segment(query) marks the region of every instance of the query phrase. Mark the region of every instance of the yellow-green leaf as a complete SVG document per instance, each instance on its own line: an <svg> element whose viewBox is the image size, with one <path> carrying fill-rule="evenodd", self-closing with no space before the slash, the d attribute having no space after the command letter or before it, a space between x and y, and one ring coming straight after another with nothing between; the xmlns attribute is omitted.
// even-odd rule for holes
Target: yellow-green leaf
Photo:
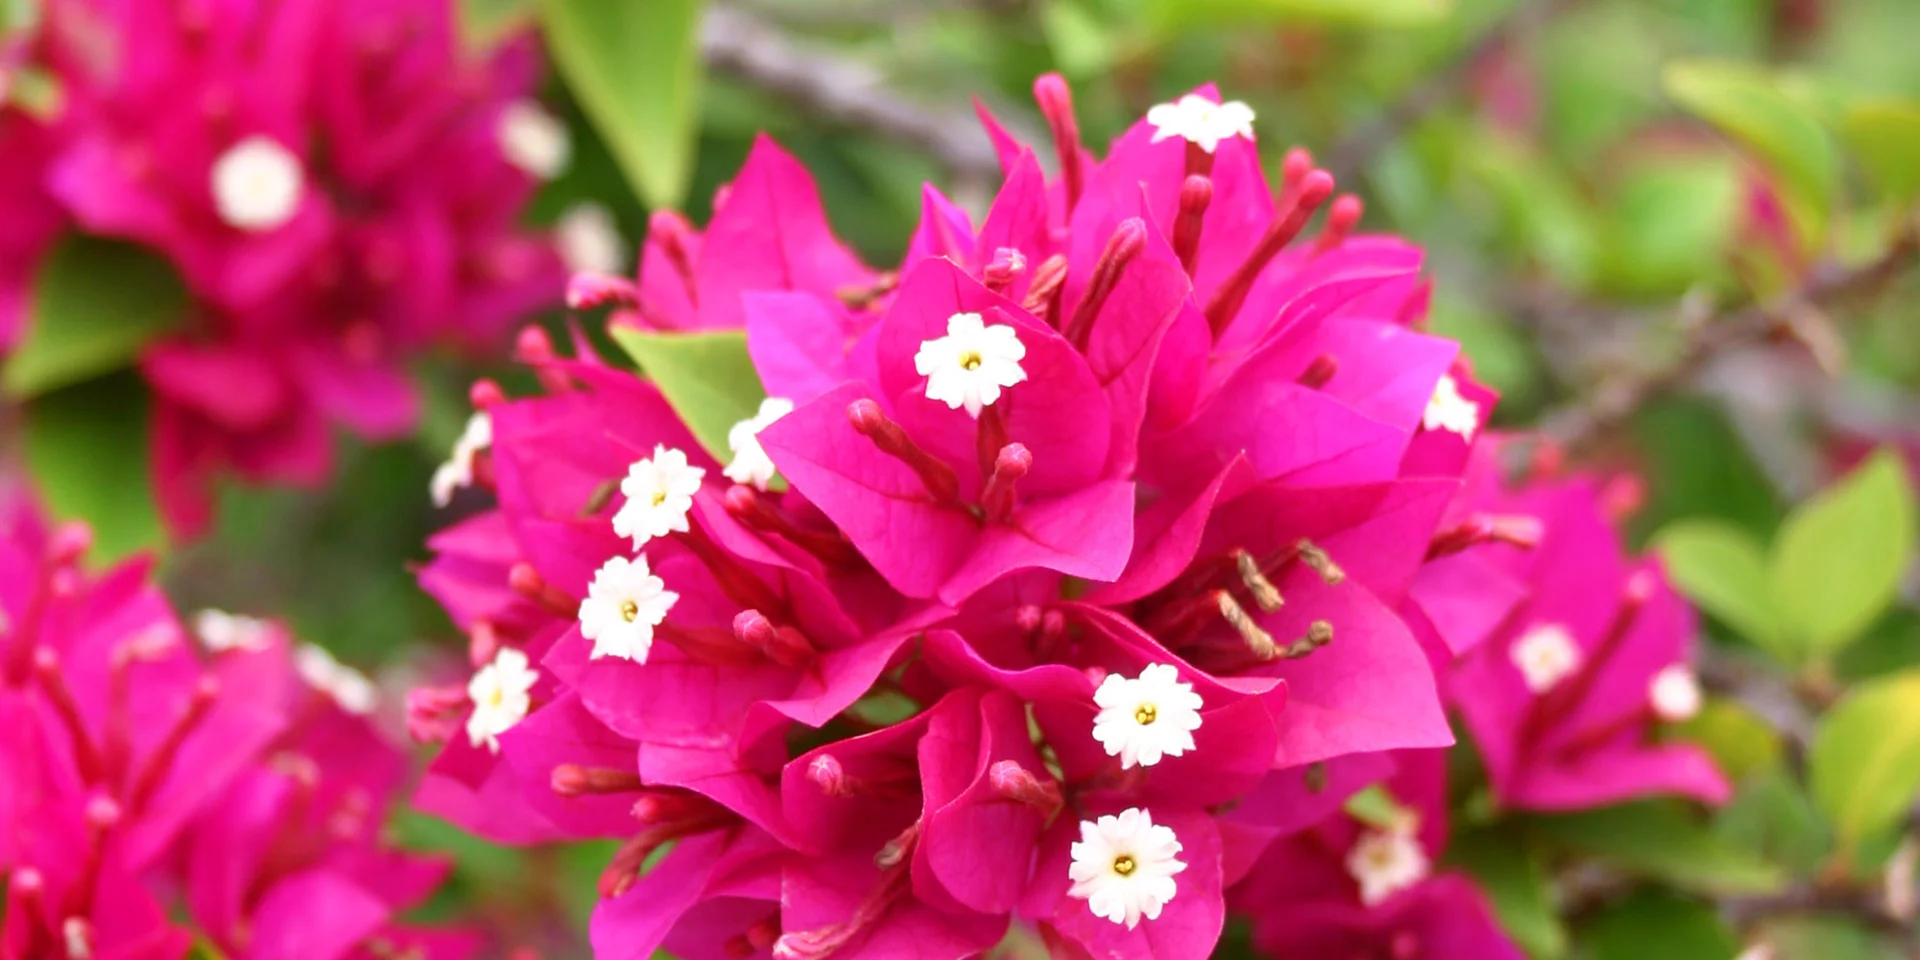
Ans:
<svg viewBox="0 0 1920 960"><path fill-rule="evenodd" d="M1843 847L1851 849L1870 836L1895 824L1912 806L1920 786L1920 671L1910 671L1869 681L1856 688L1822 718L1809 752L1809 782L1814 802L1831 822Z"/></svg>
<svg viewBox="0 0 1920 960"><path fill-rule="evenodd" d="M745 333L739 330L692 333L665 333L615 326L610 335L655 383L671 406L709 453L723 463L731 458L726 435L734 424L755 414L765 393L747 351Z"/></svg>
<svg viewBox="0 0 1920 960"><path fill-rule="evenodd" d="M1847 109L1841 123L1842 135L1857 161L1877 189L1891 202L1906 204L1920 196L1920 104L1903 101L1882 100L1857 103Z"/></svg>
<svg viewBox="0 0 1920 960"><path fill-rule="evenodd" d="M703 4L698 0L647 0L643 3L614 0L541 0L542 21L548 44L560 72L617 161L634 192L652 208L675 207L682 201L693 171L693 155L697 140L697 92L702 72L697 40Z"/></svg>
<svg viewBox="0 0 1920 960"><path fill-rule="evenodd" d="M1793 661L1796 653L1786 636L1772 597L1765 551L1750 535L1735 526L1719 520L1685 520L1663 528L1653 541L1653 547L1663 558L1669 576L1680 591L1706 611L1748 639L1782 659Z"/></svg>
<svg viewBox="0 0 1920 960"><path fill-rule="evenodd" d="M1454 0L1150 0L1149 19L1159 29L1177 29L1206 25L1261 24L1277 22L1306 22L1363 27L1403 27L1425 25L1444 18L1454 9Z"/></svg>
<svg viewBox="0 0 1920 960"><path fill-rule="evenodd" d="M1761 69L1745 64L1710 61L1686 61L1669 64L1663 76L1665 90L1676 103L1706 120L1754 152L1778 176L1786 204L1805 240L1822 236L1827 212L1838 186L1839 170L1837 150L1816 116L1787 91L1775 77Z"/></svg>
<svg viewBox="0 0 1920 960"><path fill-rule="evenodd" d="M1774 545L1771 567L1771 591L1795 640L1812 656L1829 655L1858 637L1881 615L1897 593L1901 579L1913 561L1915 550L1915 495L1898 454L1882 449L1849 475L1794 510L1783 525Z"/></svg>
<svg viewBox="0 0 1920 960"><path fill-rule="evenodd" d="M188 305L187 292L170 266L158 256L129 244L74 235L64 238L40 266L32 287L26 336L7 359L0 383L13 398L28 398L129 366L149 341L179 324Z"/></svg>

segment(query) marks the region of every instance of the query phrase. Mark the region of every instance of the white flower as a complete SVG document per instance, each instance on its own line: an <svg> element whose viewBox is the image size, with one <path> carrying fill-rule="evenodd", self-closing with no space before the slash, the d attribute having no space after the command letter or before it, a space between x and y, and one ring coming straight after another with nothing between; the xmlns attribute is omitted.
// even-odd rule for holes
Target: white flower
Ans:
<svg viewBox="0 0 1920 960"><path fill-rule="evenodd" d="M663 581L650 573L645 556L630 561L623 557L612 557L597 571L578 613L582 635L595 642L589 658L612 656L645 664L652 644L654 628L663 621L680 595L666 589Z"/></svg>
<svg viewBox="0 0 1920 960"><path fill-rule="evenodd" d="M963 407L976 419L984 407L992 404L999 398L1001 390L1025 381L1027 376L1019 363L1027 354L1013 327L1005 324L985 325L979 313L958 313L949 318L946 336L922 342L915 356L916 371L927 378L926 395L929 399L946 403L951 408Z"/></svg>
<svg viewBox="0 0 1920 960"><path fill-rule="evenodd" d="M300 159L274 139L264 136L251 136L228 148L215 162L211 170L211 187L216 209L221 219L234 228L256 232L270 231L288 222L297 212L303 193L304 172Z"/></svg>
<svg viewBox="0 0 1920 960"><path fill-rule="evenodd" d="M218 653L235 650L251 652L264 649L269 645L271 625L267 621L249 616L230 613L215 609L203 609L194 616L194 632L208 651Z"/></svg>
<svg viewBox="0 0 1920 960"><path fill-rule="evenodd" d="M1454 432L1470 442L1479 423L1479 404L1465 398L1459 391L1457 382L1451 375L1443 375L1438 382L1435 390L1424 411L1422 423L1427 430L1444 430Z"/></svg>
<svg viewBox="0 0 1920 960"><path fill-rule="evenodd" d="M325 649L313 644L303 644L295 653L296 669L309 685L331 697L343 711L358 715L371 714L375 705L375 690L370 680L359 671L340 663Z"/></svg>
<svg viewBox="0 0 1920 960"><path fill-rule="evenodd" d="M619 489L627 500L612 518L613 529L619 536L632 537L636 551L650 540L674 532L688 532L690 528L687 517L705 474L704 469L691 466L683 451L657 444L652 457L633 463Z"/></svg>
<svg viewBox="0 0 1920 960"><path fill-rule="evenodd" d="M563 262L571 273L618 274L628 270L630 252L626 242L620 233L611 213L605 206L592 202L581 202L567 208L555 222L554 235L556 246Z"/></svg>
<svg viewBox="0 0 1920 960"><path fill-rule="evenodd" d="M1702 693L1695 673L1688 664L1676 663L1663 668L1652 680L1649 690L1650 703L1657 717L1667 722L1680 723L1691 719L1699 713L1702 703Z"/></svg>
<svg viewBox="0 0 1920 960"><path fill-rule="evenodd" d="M550 180L563 173L570 161L571 145L568 132L564 124L532 99L519 99L508 104L501 113L496 130L496 136L503 155L511 164L538 179Z"/></svg>
<svg viewBox="0 0 1920 960"><path fill-rule="evenodd" d="M1346 864L1349 873L1359 885L1362 903L1369 907L1376 906L1400 892L1417 885L1430 875L1430 861L1412 830L1397 829L1382 831L1370 831L1362 835L1349 852Z"/></svg>
<svg viewBox="0 0 1920 960"><path fill-rule="evenodd" d="M757 440L757 433L794 410L794 403L786 398L768 397L762 401L756 414L751 418L737 422L729 431L728 444L735 456L724 471L725 476L737 483L748 484L765 491L777 469Z"/></svg>
<svg viewBox="0 0 1920 960"><path fill-rule="evenodd" d="M1120 756L1123 769L1158 764L1164 755L1179 756L1196 747L1192 732L1201 727L1202 698L1194 692L1191 684L1179 681L1177 668L1169 664L1147 665L1136 680L1110 673L1094 693L1095 704L1101 708L1094 719L1093 734L1109 756Z"/></svg>
<svg viewBox="0 0 1920 960"><path fill-rule="evenodd" d="M1171 828L1154 824L1146 810L1130 807L1121 813L1080 822L1081 840L1071 844L1070 895L1088 901L1089 909L1096 915L1133 929L1142 917L1155 920L1177 891L1173 877L1188 866L1175 857L1183 848Z"/></svg>
<svg viewBox="0 0 1920 960"><path fill-rule="evenodd" d="M1541 624L1533 627L1515 643L1511 651L1512 660L1522 673L1529 690L1536 694L1546 693L1578 670L1582 656L1577 640L1565 626L1558 624Z"/></svg>
<svg viewBox="0 0 1920 960"><path fill-rule="evenodd" d="M510 729L526 716L531 707L530 691L539 678L538 672L530 667L528 658L522 650L503 646L492 662L480 669L471 679L466 691L475 706L466 726L472 746L484 743L492 752L498 752L498 736Z"/></svg>
<svg viewBox="0 0 1920 960"><path fill-rule="evenodd" d="M1148 111L1147 120L1156 127L1152 143L1179 136L1212 154L1219 143L1237 136L1252 140L1254 113L1245 103L1238 101L1216 104L1198 95L1188 94L1176 102L1157 105Z"/></svg>
<svg viewBox="0 0 1920 960"><path fill-rule="evenodd" d="M491 418L485 411L479 411L471 415L455 444L449 460L437 467L430 481L431 500L437 508L447 506L456 490L472 483L472 464L475 454L491 445L492 439Z"/></svg>

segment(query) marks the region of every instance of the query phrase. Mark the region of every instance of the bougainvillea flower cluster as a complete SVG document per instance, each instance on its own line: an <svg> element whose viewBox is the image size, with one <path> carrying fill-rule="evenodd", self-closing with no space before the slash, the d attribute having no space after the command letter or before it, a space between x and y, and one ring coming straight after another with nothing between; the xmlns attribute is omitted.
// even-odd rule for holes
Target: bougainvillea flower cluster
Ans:
<svg viewBox="0 0 1920 960"><path fill-rule="evenodd" d="M480 938L462 931L415 929L397 920L438 886L449 865L392 849L382 838L385 815L405 784L407 759L370 724L367 681L313 648L297 647L276 623L207 610L184 625L148 580L145 561L93 574L82 564L90 536L84 526L47 527L15 490L0 491L0 784L0 872L7 882L0 917L0 956L13 960L179 960L198 939L231 958L353 958L406 956L452 960L475 954Z"/></svg>
<svg viewBox="0 0 1920 960"><path fill-rule="evenodd" d="M461 50L449 0L306 0L213 6L156 0L56 0L46 5L23 58L56 87L58 108L39 118L10 107L0 114L6 140L4 274L0 274L0 344L21 320L22 291L62 228L132 242L163 256L185 281L192 302L175 330L143 348L138 369L154 393L153 471L163 515L176 533L191 533L206 522L210 480L229 468L252 480L312 484L328 474L332 424L371 438L388 438L411 427L418 407L403 364L428 343L486 344L534 308L559 300L565 276L552 238L520 228L518 214L541 180L557 175L568 161L567 130L531 100L539 69L530 39L507 43L480 62Z"/></svg>
<svg viewBox="0 0 1920 960"><path fill-rule="evenodd" d="M1066 85L1048 76L1035 89L1053 134L1053 175L988 117L1007 179L980 223L929 186L923 221L898 269L872 270L833 238L805 169L769 140L758 143L703 234L674 214L655 215L636 278L577 276L569 296L640 337L703 337L710 349L743 349L759 380L738 424L703 446L678 397L581 349L568 359L537 329L518 344L546 393L512 401L488 381L472 390L489 442L456 453L455 470L492 490L498 504L439 533L420 578L471 638L472 685L415 690L409 712L416 734L446 742L418 799L427 808L503 843L604 836L622 841L602 876L591 936L599 957L940 958L976 957L1012 935L1039 938L1057 957L1203 958L1221 937L1229 903L1269 912L1255 936L1277 950L1322 943L1398 957L1515 956L1469 881L1434 870L1445 832L1431 752L1452 743L1443 688L1471 701L1475 685L1446 683L1458 655L1503 658L1513 611L1549 574L1491 549L1531 555L1559 514L1524 516L1502 499L1484 429L1494 403L1449 341L1420 332L1426 297L1419 250L1394 238L1353 234L1362 210L1300 149L1285 154L1277 186L1265 177L1247 110L1206 88L1155 110L1097 159L1081 144ZM1376 837L1343 820L1347 797L1387 778L1407 818ZM1327 880L1305 894L1288 888L1292 872Z"/></svg>

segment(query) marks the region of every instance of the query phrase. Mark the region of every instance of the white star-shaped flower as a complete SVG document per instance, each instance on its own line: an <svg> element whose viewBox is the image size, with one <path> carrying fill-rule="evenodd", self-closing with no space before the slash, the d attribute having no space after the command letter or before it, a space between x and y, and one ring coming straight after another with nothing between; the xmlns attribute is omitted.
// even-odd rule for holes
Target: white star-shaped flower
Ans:
<svg viewBox="0 0 1920 960"><path fill-rule="evenodd" d="M211 170L211 188L216 211L224 223L237 229L253 232L266 232L284 225L297 213L304 190L304 171L300 159L279 142L269 137L255 135L242 140L227 149L214 163Z"/></svg>
<svg viewBox="0 0 1920 960"><path fill-rule="evenodd" d="M1130 807L1119 814L1080 823L1081 839L1071 845L1070 896L1086 900L1092 913L1132 929L1144 918L1154 920L1178 891L1173 878L1188 866L1176 857L1183 848L1172 829L1153 823L1147 810Z"/></svg>
<svg viewBox="0 0 1920 960"><path fill-rule="evenodd" d="M1196 747L1192 733L1201 726L1202 699L1189 683L1180 682L1177 668L1169 664L1152 664L1144 668L1138 678L1131 679L1115 674L1107 675L1093 695L1099 710L1094 720L1093 734L1109 756L1120 756L1123 769L1157 765L1164 756L1180 756Z"/></svg>
<svg viewBox="0 0 1920 960"><path fill-rule="evenodd" d="M677 601L679 594L665 589L664 581L650 573L645 556L630 560L623 557L612 557L597 571L578 613L582 635L594 643L590 659L612 656L644 664L651 649L654 631Z"/></svg>
<svg viewBox="0 0 1920 960"><path fill-rule="evenodd" d="M255 617L230 613L212 608L199 611L194 618L194 632L208 651L218 653L236 650L250 652L261 650L269 646L271 626L269 622Z"/></svg>
<svg viewBox="0 0 1920 960"><path fill-rule="evenodd" d="M430 481L430 492L433 504L437 507L445 507L450 501L455 491L471 484L473 458L480 451L490 447L492 440L492 429L490 415L481 410L471 415L454 446L449 460L437 467Z"/></svg>
<svg viewBox="0 0 1920 960"><path fill-rule="evenodd" d="M1197 145L1212 154L1221 142L1237 136L1253 140L1254 111L1243 102L1233 101L1217 104L1195 94L1188 94L1176 102L1156 105L1147 113L1147 120L1156 128L1152 143L1177 136Z"/></svg>
<svg viewBox="0 0 1920 960"><path fill-rule="evenodd" d="M1511 652L1512 661L1521 672L1530 691L1536 694L1545 693L1575 673L1580 667L1582 652L1576 639L1564 624L1550 623L1534 626L1513 645Z"/></svg>
<svg viewBox="0 0 1920 960"><path fill-rule="evenodd" d="M499 117L496 135L503 154L510 163L532 176L544 180L550 180L563 173L570 161L571 145L568 132L564 124L533 99L520 99L507 104Z"/></svg>
<svg viewBox="0 0 1920 960"><path fill-rule="evenodd" d="M693 496L698 492L705 473L704 469L691 466L685 452L657 444L652 456L633 463L619 488L627 500L612 518L613 528L618 535L632 538L636 551L651 539L673 532L687 533L690 528L688 518Z"/></svg>
<svg viewBox="0 0 1920 960"><path fill-rule="evenodd" d="M957 313L949 318L946 336L922 342L915 356L916 372L928 378L925 393L928 399L946 403L951 408L964 408L976 419L983 409L997 401L1002 391L1026 380L1027 376L1020 363L1027 353L1014 328L1005 324L986 325L979 313Z"/></svg>
<svg viewBox="0 0 1920 960"><path fill-rule="evenodd" d="M786 398L768 397L763 400L754 416L738 422L728 432L728 446L735 456L723 472L730 479L737 483L748 484L765 491L777 470L757 439L757 433L794 410L794 403Z"/></svg>
<svg viewBox="0 0 1920 960"><path fill-rule="evenodd" d="M298 672L309 685L332 698L342 710L355 715L367 715L375 708L376 694L372 682L361 672L339 662L328 650L313 644L302 644L295 653L295 665Z"/></svg>
<svg viewBox="0 0 1920 960"><path fill-rule="evenodd" d="M630 249L619 231L612 214L604 205L592 202L581 202L567 208L555 222L554 237L557 249L565 266L573 273L617 274L626 272L629 267Z"/></svg>
<svg viewBox="0 0 1920 960"><path fill-rule="evenodd" d="M1349 873L1359 885L1362 903L1369 907L1377 906L1395 895L1420 883L1430 875L1431 865L1426 853L1411 830L1398 829L1381 831L1370 831L1362 835L1349 852L1346 864Z"/></svg>
<svg viewBox="0 0 1920 960"><path fill-rule="evenodd" d="M1471 440L1479 424L1479 405L1466 398L1459 392L1458 383L1451 375L1442 375L1423 414L1422 425L1429 430L1444 430L1456 433L1466 440Z"/></svg>
<svg viewBox="0 0 1920 960"><path fill-rule="evenodd" d="M467 724L467 732L473 746L484 744L494 753L499 751L498 737L524 719L531 707L530 691L539 678L538 672L531 668L526 654L517 648L502 647L492 662L481 668L471 679L467 690L474 707Z"/></svg>
<svg viewBox="0 0 1920 960"><path fill-rule="evenodd" d="M1657 717L1666 722L1681 723L1696 717L1702 707L1702 694L1695 671L1686 663L1674 663L1662 669L1651 681L1649 692L1650 703Z"/></svg>

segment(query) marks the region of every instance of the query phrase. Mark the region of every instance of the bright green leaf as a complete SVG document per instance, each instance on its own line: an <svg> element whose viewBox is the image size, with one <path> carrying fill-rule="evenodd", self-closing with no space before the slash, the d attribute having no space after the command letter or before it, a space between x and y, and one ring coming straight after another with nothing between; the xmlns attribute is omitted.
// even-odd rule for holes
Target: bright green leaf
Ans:
<svg viewBox="0 0 1920 960"><path fill-rule="evenodd" d="M1780 178L1787 205L1804 237L1816 240L1823 232L1826 212L1838 186L1839 170L1837 151L1819 120L1771 75L1752 66L1726 62L1690 61L1669 64L1663 75L1665 89L1675 101L1754 151Z"/></svg>
<svg viewBox="0 0 1920 960"><path fill-rule="evenodd" d="M1870 101L1853 105L1846 111L1841 123L1842 135L1860 165L1878 190L1893 203L1906 204L1920 196L1920 105L1902 101Z"/></svg>
<svg viewBox="0 0 1920 960"><path fill-rule="evenodd" d="M1453 0L1149 0L1149 20L1162 29L1177 29L1197 26L1270 23L1275 22L1312 22L1365 27L1402 27L1426 24L1445 18L1453 9Z"/></svg>
<svg viewBox="0 0 1920 960"><path fill-rule="evenodd" d="M1582 927L1577 936L1582 955L1597 960L1729 960L1739 949L1739 944L1711 906L1664 892L1645 891L1607 907Z"/></svg>
<svg viewBox="0 0 1920 960"><path fill-rule="evenodd" d="M1883 449L1846 477L1794 510L1782 527L1774 546L1771 574L1772 593L1794 638L1813 656L1829 655L1859 636L1887 609L1915 555L1915 506L1913 489L1897 454Z"/></svg>
<svg viewBox="0 0 1920 960"><path fill-rule="evenodd" d="M1652 546L1663 558L1669 575L1679 590L1695 603L1762 648L1786 660L1795 660L1772 597L1764 548L1749 535L1731 524L1714 520L1687 520L1668 525L1655 536Z"/></svg>
<svg viewBox="0 0 1920 960"><path fill-rule="evenodd" d="M697 44L703 4L698 0L648 0L645 4L604 0L540 0L545 34L559 71L619 163L632 189L652 208L676 207L683 199L693 171L693 155L697 141L696 103L702 63Z"/></svg>
<svg viewBox="0 0 1920 960"><path fill-rule="evenodd" d="M1866 682L1857 687L1821 719L1808 755L1808 778L1814 802L1832 823L1843 847L1852 849L1868 836L1892 826L1909 810L1920 787L1920 671L1911 671Z"/></svg>
<svg viewBox="0 0 1920 960"><path fill-rule="evenodd" d="M105 564L139 550L158 547L165 542L148 468L148 399L144 386L129 372L52 392L33 401L26 410L24 447L27 467L49 510L58 518L85 520L93 529L92 559Z"/></svg>
<svg viewBox="0 0 1920 960"><path fill-rule="evenodd" d="M1768 768L1777 762L1782 752L1779 734L1765 720L1734 701L1715 698L1707 701L1697 715L1674 731L1680 738L1700 745L1713 755L1716 763L1729 778L1739 781L1750 773Z"/></svg>
<svg viewBox="0 0 1920 960"><path fill-rule="evenodd" d="M1718 273L1739 218L1741 175L1731 157L1710 154L1704 157L1652 160L1638 164L1624 174L1608 205L1610 241L1603 246L1605 272L1601 278L1608 290L1635 296L1676 296Z"/></svg>
<svg viewBox="0 0 1920 960"><path fill-rule="evenodd" d="M1345 812L1358 821L1380 829L1392 829L1404 825L1410 812L1389 792L1380 784L1373 784L1350 796L1343 805Z"/></svg>
<svg viewBox="0 0 1920 960"><path fill-rule="evenodd" d="M1112 64L1117 52L1112 22L1088 9L1080 0L1045 0L1040 7L1040 23L1056 61L1064 74L1074 77L1086 77L1107 69Z"/></svg>
<svg viewBox="0 0 1920 960"><path fill-rule="evenodd" d="M29 398L131 365L146 343L180 323L188 302L185 289L169 265L155 255L129 244L69 235L41 265L33 285L26 336L7 361L0 382L13 398Z"/></svg>
<svg viewBox="0 0 1920 960"><path fill-rule="evenodd" d="M765 393L747 352L744 332L739 330L701 333L663 333L618 326L610 331L612 337L656 384L668 402L707 451L723 463L731 459L726 433L739 421L754 416Z"/></svg>
<svg viewBox="0 0 1920 960"><path fill-rule="evenodd" d="M1516 830L1484 829L1457 834L1449 844L1448 861L1471 874L1490 901L1502 926L1535 960L1552 960L1566 954L1567 934L1559 919L1548 874Z"/></svg>
<svg viewBox="0 0 1920 960"><path fill-rule="evenodd" d="M1663 800L1635 802L1571 814L1535 817L1532 822L1546 835L1575 850L1622 868L1666 880L1684 889L1706 893L1760 893L1776 889L1782 881L1780 871L1715 835L1704 820L1684 803Z"/></svg>

